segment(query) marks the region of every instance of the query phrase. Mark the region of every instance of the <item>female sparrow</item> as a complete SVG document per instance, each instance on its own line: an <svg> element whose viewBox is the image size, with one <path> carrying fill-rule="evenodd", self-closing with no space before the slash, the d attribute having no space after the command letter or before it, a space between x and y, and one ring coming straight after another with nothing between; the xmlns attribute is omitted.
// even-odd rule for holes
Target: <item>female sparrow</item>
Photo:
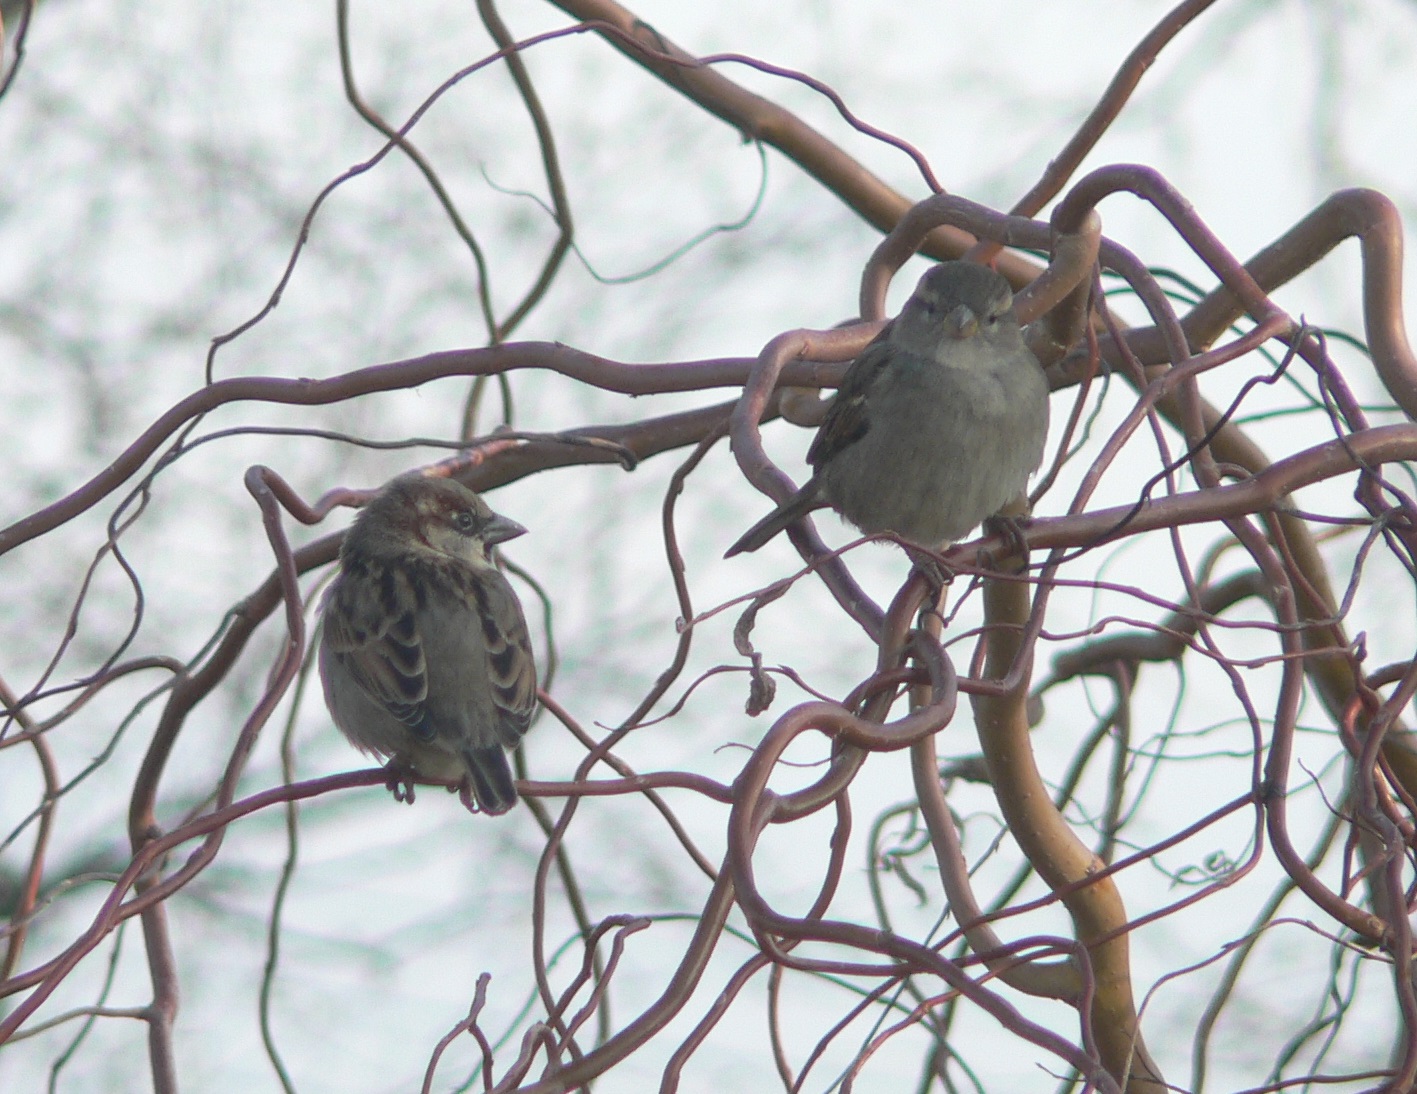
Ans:
<svg viewBox="0 0 1417 1094"><path fill-rule="evenodd" d="M412 776L459 782L462 804L492 814L506 813L518 800L505 750L516 747L529 725L536 702L536 670L521 605L510 584L489 558L491 547L526 532L520 524L494 513L481 497L455 481L412 473L395 478L363 508L346 536L340 553L341 571L326 596L319 666L327 705L338 728L359 750L389 757L390 788L400 800L413 800Z"/></svg>
<svg viewBox="0 0 1417 1094"><path fill-rule="evenodd" d="M746 532L724 556L755 550L806 513L829 504L865 533L888 531L930 549L955 541L1018 495L1041 462L1048 425L1048 384L1039 364L1026 345L1012 307L1011 286L993 270L971 263L953 260L927 270L901 312L849 367L806 456L815 473L795 495Z"/></svg>

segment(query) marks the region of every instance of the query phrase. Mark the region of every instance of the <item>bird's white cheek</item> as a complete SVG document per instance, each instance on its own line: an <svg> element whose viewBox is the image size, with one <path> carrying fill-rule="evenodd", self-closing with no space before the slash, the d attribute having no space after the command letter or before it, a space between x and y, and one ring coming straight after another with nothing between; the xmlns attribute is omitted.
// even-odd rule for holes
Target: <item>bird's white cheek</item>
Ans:
<svg viewBox="0 0 1417 1094"><path fill-rule="evenodd" d="M456 557L461 561L477 569L483 569L490 565L485 547L480 540L470 540L464 539L460 545Z"/></svg>

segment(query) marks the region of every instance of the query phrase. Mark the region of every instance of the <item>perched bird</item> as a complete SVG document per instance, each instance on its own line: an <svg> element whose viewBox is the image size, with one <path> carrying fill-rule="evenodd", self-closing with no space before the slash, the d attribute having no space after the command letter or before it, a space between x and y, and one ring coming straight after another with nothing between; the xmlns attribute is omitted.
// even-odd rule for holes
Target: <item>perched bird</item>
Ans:
<svg viewBox="0 0 1417 1094"><path fill-rule="evenodd" d="M1039 363L1027 347L1013 311L1011 286L993 270L970 262L953 261L936 265L924 274L904 308L848 368L806 457L815 472L793 497L756 524L727 551L725 557L758 549L776 534L814 509L830 505L865 533L892 532L922 547L934 548L959 539L1018 495L1041 462L1048 425L1048 385Z"/></svg>
<svg viewBox="0 0 1417 1094"><path fill-rule="evenodd" d="M507 756L527 730L536 704L536 671L522 607L510 584L488 556L493 546L525 533L521 524L494 513L479 495L453 481L411 473L394 479L362 509L345 539L340 553L341 571L326 596L319 665L327 705L338 728L360 750L389 758L390 787L399 799L412 800L412 776L459 781L462 804L492 814L505 813L518 801Z"/></svg>

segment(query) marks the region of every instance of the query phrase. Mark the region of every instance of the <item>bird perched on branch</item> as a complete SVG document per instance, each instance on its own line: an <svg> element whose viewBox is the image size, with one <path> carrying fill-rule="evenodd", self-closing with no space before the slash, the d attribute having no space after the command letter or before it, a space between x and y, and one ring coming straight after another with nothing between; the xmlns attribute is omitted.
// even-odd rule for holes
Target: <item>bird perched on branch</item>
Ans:
<svg viewBox="0 0 1417 1094"><path fill-rule="evenodd" d="M746 532L724 556L756 550L783 529L815 509L830 505L865 533L891 532L922 547L935 548L959 539L1018 495L1041 462L1048 425L1048 386L1041 367L1025 343L1013 310L1011 286L996 272L971 262L955 261L935 265L925 273L901 312L849 367L806 456L815 473L792 497Z"/></svg>
<svg viewBox="0 0 1417 1094"><path fill-rule="evenodd" d="M346 537L340 553L341 571L326 597L319 665L327 705L338 728L359 750L389 758L390 788L400 800L413 800L413 775L458 782L463 805L489 814L504 814L518 801L506 750L516 747L529 726L536 702L536 671L522 608L512 586L489 558L492 548L527 531L518 523L495 513L480 496L455 481L412 473L393 480L363 508Z"/></svg>

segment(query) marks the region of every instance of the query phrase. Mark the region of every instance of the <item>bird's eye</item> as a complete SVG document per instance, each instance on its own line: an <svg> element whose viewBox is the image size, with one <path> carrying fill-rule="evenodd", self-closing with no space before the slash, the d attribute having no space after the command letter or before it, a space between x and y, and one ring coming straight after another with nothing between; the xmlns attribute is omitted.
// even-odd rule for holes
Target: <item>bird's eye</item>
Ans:
<svg viewBox="0 0 1417 1094"><path fill-rule="evenodd" d="M466 534L471 534L474 530L476 526L476 521L474 516L469 510L459 510L452 515L452 522L455 528L460 532Z"/></svg>

